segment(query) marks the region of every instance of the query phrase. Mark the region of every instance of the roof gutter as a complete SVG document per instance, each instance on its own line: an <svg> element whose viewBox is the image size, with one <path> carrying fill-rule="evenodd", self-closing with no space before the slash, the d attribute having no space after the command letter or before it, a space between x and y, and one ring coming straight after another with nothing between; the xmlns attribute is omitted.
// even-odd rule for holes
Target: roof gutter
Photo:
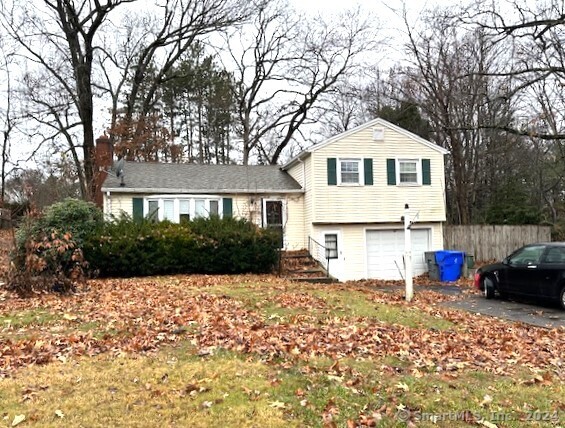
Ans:
<svg viewBox="0 0 565 428"><path fill-rule="evenodd" d="M201 190L181 188L138 188L116 187L103 187L101 191L117 193L131 193L154 194L264 194L271 194L276 193L283 194L296 193L300 194L304 193L304 189L224 189L201 189Z"/></svg>
<svg viewBox="0 0 565 428"><path fill-rule="evenodd" d="M303 162L303 158L304 159L311 154L311 153L310 149L306 149L293 158L279 169L285 171L289 169L291 167L298 162Z"/></svg>

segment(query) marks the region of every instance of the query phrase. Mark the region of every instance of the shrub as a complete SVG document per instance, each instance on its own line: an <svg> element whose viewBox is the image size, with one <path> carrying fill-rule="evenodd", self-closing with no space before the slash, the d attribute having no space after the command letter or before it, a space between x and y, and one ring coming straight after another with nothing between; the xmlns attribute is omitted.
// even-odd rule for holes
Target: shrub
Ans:
<svg viewBox="0 0 565 428"><path fill-rule="evenodd" d="M271 271L278 261L278 236L270 230L260 229L245 220L215 217L176 224L167 222L155 223L148 221L133 221L126 216L106 224L99 235L91 237L84 247L85 256L92 268L97 269L102 276L138 276L181 273L262 273Z"/></svg>
<svg viewBox="0 0 565 428"><path fill-rule="evenodd" d="M70 232L77 246L81 247L85 239L91 234L95 233L103 224L103 215L100 209L93 203L75 199L68 198L63 201L49 206L42 215L31 214L26 217L16 232L16 244L18 255L21 256L25 253L25 244L30 240L38 241L53 231L59 231L63 233Z"/></svg>
<svg viewBox="0 0 565 428"><path fill-rule="evenodd" d="M101 211L92 203L74 199L66 199L47 208L43 215L29 214L24 220L16 233L16 247L12 257L12 268L10 274L8 287L24 294L34 291L71 291L77 282L85 277L87 265L82 254L82 247L88 236L95 233L103 224L103 216Z"/></svg>
<svg viewBox="0 0 565 428"><path fill-rule="evenodd" d="M43 235L40 240L27 240L25 247L25 258L21 266L11 271L9 277L8 288L24 295L36 292L52 291L63 292L74 291L78 282L84 281L86 264L81 249L77 245L70 233L53 232Z"/></svg>

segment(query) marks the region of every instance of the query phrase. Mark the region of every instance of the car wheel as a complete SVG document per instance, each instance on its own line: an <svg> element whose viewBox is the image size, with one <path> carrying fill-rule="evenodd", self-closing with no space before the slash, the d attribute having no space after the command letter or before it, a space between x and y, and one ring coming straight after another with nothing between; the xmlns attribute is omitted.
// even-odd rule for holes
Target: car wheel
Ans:
<svg viewBox="0 0 565 428"><path fill-rule="evenodd" d="M559 300L560 305L563 310L565 310L565 287L563 287L560 293Z"/></svg>
<svg viewBox="0 0 565 428"><path fill-rule="evenodd" d="M494 282L492 278L488 276L487 276L483 278L483 292L484 296L486 299L490 299L494 298L495 293L495 289Z"/></svg>

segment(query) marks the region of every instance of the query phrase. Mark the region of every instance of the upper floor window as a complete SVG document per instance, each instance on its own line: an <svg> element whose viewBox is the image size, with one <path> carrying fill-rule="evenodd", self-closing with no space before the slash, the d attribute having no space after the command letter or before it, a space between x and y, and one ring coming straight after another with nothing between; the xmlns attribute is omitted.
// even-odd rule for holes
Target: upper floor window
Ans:
<svg viewBox="0 0 565 428"><path fill-rule="evenodd" d="M346 186L352 186L373 185L373 158L327 158L327 184L331 186L341 185Z"/></svg>
<svg viewBox="0 0 565 428"><path fill-rule="evenodd" d="M399 165L399 184L419 184L419 178L418 180L419 172L419 162L416 160L401 159L398 161Z"/></svg>
<svg viewBox="0 0 565 428"><path fill-rule="evenodd" d="M339 159L339 184L361 184L362 168L362 164L361 159Z"/></svg>
<svg viewBox="0 0 565 428"><path fill-rule="evenodd" d="M395 185L418 186L422 185L426 186L431 185L432 181L431 168L431 160L427 158L418 159L402 158L388 158L386 161L387 183L389 185Z"/></svg>

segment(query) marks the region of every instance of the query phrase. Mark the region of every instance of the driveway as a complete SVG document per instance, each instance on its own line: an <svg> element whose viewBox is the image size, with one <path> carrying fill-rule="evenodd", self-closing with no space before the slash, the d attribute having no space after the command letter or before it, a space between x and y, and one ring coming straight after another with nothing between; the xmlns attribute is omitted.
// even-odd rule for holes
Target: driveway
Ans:
<svg viewBox="0 0 565 428"><path fill-rule="evenodd" d="M424 289L430 290L450 295L457 295L461 297L459 300L442 302L441 305L448 307L508 320L520 322L536 326L548 328L554 328L565 327L565 312L555 305L545 303L517 300L486 299L480 294L462 293L462 288L456 285L432 285L430 286L421 286ZM404 286L390 286L386 287L375 287L372 289L383 291L403 290ZM420 286L413 289L417 293Z"/></svg>
<svg viewBox="0 0 565 428"><path fill-rule="evenodd" d="M443 302L442 305L449 307L486 315L498 318L521 322L541 327L552 328L565 327L565 311L560 309L555 305L545 303L516 300L486 299L483 296L474 294L466 294L462 300Z"/></svg>

